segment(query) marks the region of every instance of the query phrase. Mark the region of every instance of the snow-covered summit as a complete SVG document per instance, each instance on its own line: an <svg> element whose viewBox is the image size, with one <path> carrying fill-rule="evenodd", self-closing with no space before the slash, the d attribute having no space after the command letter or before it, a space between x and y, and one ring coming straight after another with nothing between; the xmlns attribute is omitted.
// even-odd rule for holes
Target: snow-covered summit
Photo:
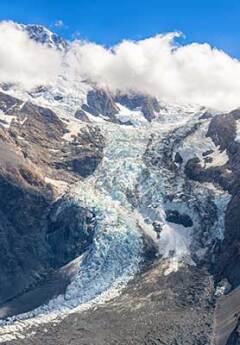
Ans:
<svg viewBox="0 0 240 345"><path fill-rule="evenodd" d="M60 36L46 28L45 26L33 24L27 25L21 24L20 27L25 31L26 31L30 38L34 40L39 43L41 43L50 47L53 48L57 49L61 51L65 51L66 50L68 46L68 42Z"/></svg>

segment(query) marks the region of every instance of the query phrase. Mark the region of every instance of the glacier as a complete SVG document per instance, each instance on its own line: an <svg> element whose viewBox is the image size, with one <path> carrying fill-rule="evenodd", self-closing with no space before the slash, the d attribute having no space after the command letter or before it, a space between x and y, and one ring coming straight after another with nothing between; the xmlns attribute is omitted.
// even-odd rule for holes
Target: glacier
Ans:
<svg viewBox="0 0 240 345"><path fill-rule="evenodd" d="M140 113L134 114L135 121L133 126L115 124L105 120L101 117L97 118L89 115L95 126L99 128L104 137L106 142L103 159L93 175L72 185L66 195L69 204L75 203L92 211L96 216L96 228L94 240L90 249L80 257L75 260L74 266L75 274L64 295L57 296L48 303L30 312L1 321L0 338L5 341L27 333L26 329L34 324L52 322L58 322L69 313L80 311L93 307L117 296L131 279L135 277L140 270L143 258L144 244L144 238L149 238L157 249L157 255L162 259L165 276L178 270L181 265L195 265L195 260L192 255L193 250L200 258L206 250L195 246L198 241L197 233L201 236L201 221L199 214L195 210L196 203L204 208L209 196L217 206L219 214L218 220L211 228L212 237L222 238L223 234L219 232L223 225L224 214L229 198L228 194L208 184L201 185L196 182L191 183L191 195L187 201L180 200L179 194L184 193L184 178L180 166L176 175L168 166L168 160L164 161L164 156L169 150L169 155L174 155L178 149L183 156L187 146L188 157L199 153L195 151L196 140L188 136L189 131L199 119L201 112L188 112L187 108L181 108L171 105L164 113L151 123L139 119ZM166 210L169 206L181 211L186 211L194 221L194 225L187 228L181 225L166 221ZM85 125L77 123L76 119L69 117L68 127L78 129ZM159 237L154 229L153 224L156 220L160 222L162 230ZM121 107L119 116L131 117L131 111ZM201 148L201 152L210 147L216 150L213 143L207 141L206 147ZM171 201L167 201L165 195L172 192L176 197ZM151 164L157 160L157 165ZM175 142L177 137L177 147Z"/></svg>
<svg viewBox="0 0 240 345"><path fill-rule="evenodd" d="M77 204L92 211L96 217L96 225L94 241L90 249L74 261L75 274L64 295L58 296L48 303L30 312L1 321L0 338L4 340L14 337L33 324L59 320L70 312L84 310L118 295L131 279L139 273L144 255L144 239L148 238L157 250L157 256L162 259L165 275L178 270L181 265L195 265L204 255L209 241L223 238L224 220L224 213L230 198L229 194L208 183L200 184L194 181L186 182L183 171L185 163L191 158L198 157L203 165L202 153L207 150L212 150L213 163L208 166L224 165L228 159L226 152L220 152L211 139L205 137L209 121L198 120L206 110L197 105L187 105L169 104L159 101L162 110L152 122L148 122L140 109L132 110L118 103L119 112L116 116L122 123L112 123L102 115L97 117L87 113L92 125L99 128L105 139L104 157L93 175L72 185L69 191L62 190L69 203ZM67 126L69 133L64 135L63 140L69 140L87 125L74 117L75 112L86 102L87 94L94 86L74 76L68 77L68 66L65 66L65 74L59 76L57 83L48 87L29 91L14 85L5 92L18 97L26 102L30 101L36 104L52 109ZM189 215L193 221L193 226L187 227L166 220L166 212L170 208ZM208 217L209 200L212 207L216 206L218 216L214 224L202 224L202 214ZM211 237L207 239L203 246L199 246L203 225L209 230ZM177 152L183 157L183 165L172 168L171 163ZM158 221L162 230L159 237L154 229L153 222ZM55 38L51 36L46 43L51 45L56 44ZM60 51L65 49L63 42L58 41ZM40 39L44 40L45 33L41 33ZM165 197L172 194L172 200ZM131 120L131 125L126 124Z"/></svg>

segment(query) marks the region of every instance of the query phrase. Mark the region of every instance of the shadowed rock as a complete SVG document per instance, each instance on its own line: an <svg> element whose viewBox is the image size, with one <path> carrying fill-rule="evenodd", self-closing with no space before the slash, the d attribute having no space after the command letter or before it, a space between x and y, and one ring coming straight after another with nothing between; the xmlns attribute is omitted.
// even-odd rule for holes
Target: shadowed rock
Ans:
<svg viewBox="0 0 240 345"><path fill-rule="evenodd" d="M112 120L116 120L115 116L119 111L119 110L112 97L111 94L106 91L102 89L96 89L88 92L87 97L87 104L82 105L82 110L86 111L94 116L99 116L101 115L109 118Z"/></svg>
<svg viewBox="0 0 240 345"><path fill-rule="evenodd" d="M115 97L115 101L128 108L131 110L141 110L145 118L150 122L156 117L156 113L160 113L160 106L156 98L155 98L148 96L136 94L128 94L122 95L120 94Z"/></svg>
<svg viewBox="0 0 240 345"><path fill-rule="evenodd" d="M84 111L80 109L81 110L78 110L76 111L74 117L83 122L87 122L87 123L91 122L88 117Z"/></svg>
<svg viewBox="0 0 240 345"><path fill-rule="evenodd" d="M89 211L78 207L66 207L64 199L55 204L55 200L61 191L55 185L65 179L65 185L69 185L75 181L77 175L89 176L96 168L101 160L104 143L103 139L98 128L84 128L73 140L65 140L64 136L68 131L66 126L52 110L35 105L29 102L25 103L11 96L0 93L0 106L1 110L14 116L15 120L11 122L9 130L0 126L0 264L0 306L28 293L45 282L54 269L67 264L85 251L92 242L94 227L90 219L92 215ZM51 298L52 288L49 288L49 296L45 290L44 295L46 299ZM56 210L64 204L64 210L56 215ZM58 162L62 163L61 167L57 169ZM36 298L39 302L45 299ZM72 163L72 171L68 166Z"/></svg>
<svg viewBox="0 0 240 345"><path fill-rule="evenodd" d="M191 217L186 214L181 214L176 210L167 210L166 213L166 220L173 223L182 225L185 227L191 227L193 226L193 222L191 218Z"/></svg>

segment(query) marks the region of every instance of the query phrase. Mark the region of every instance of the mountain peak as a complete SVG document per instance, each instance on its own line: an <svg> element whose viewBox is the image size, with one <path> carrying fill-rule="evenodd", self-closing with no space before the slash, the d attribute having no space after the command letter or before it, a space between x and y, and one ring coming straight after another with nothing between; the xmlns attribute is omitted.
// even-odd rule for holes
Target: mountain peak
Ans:
<svg viewBox="0 0 240 345"><path fill-rule="evenodd" d="M39 43L43 44L61 51L65 51L67 49L68 45L67 41L55 33L54 33L48 29L45 26L34 24L25 25L23 24L19 26L27 33L29 37Z"/></svg>

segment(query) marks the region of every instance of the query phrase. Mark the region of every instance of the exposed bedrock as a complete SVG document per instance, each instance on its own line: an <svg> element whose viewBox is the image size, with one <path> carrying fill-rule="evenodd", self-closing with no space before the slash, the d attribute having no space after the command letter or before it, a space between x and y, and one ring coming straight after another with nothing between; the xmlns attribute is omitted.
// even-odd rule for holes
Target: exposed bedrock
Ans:
<svg viewBox="0 0 240 345"><path fill-rule="evenodd" d="M76 180L79 176L86 177L92 174L103 157L104 139L99 129L95 126L88 125L83 128L77 133L66 140L65 137L69 132L67 124L60 120L57 115L52 110L38 106L29 102L25 103L10 96L0 92L0 107L6 117L11 115L14 119L9 127L5 131L14 145L14 151L18 150L24 158L32 163L37 165L37 170L43 170L43 176L65 180L68 182Z"/></svg>
<svg viewBox="0 0 240 345"><path fill-rule="evenodd" d="M225 190L232 190L233 186L236 182L234 176L226 171L226 168L223 166L216 167L204 169L201 164L199 158L196 157L191 159L186 163L185 168L185 173L187 177L191 180L201 182L199 183L210 182L214 184L218 184Z"/></svg>
<svg viewBox="0 0 240 345"><path fill-rule="evenodd" d="M239 286L240 282L240 218L240 191L238 191L232 198L227 208L225 216L225 226L224 239L222 243L216 247L215 253L217 258L217 265L213 266L217 279L219 280L226 277L231 284L233 289Z"/></svg>
<svg viewBox="0 0 240 345"><path fill-rule="evenodd" d="M94 116L98 116L102 115L106 117L108 117L112 120L116 120L115 116L119 111L119 109L115 103L110 93L102 89L96 89L88 92L87 97L87 104L82 105L82 110L87 112Z"/></svg>
<svg viewBox="0 0 240 345"><path fill-rule="evenodd" d="M47 215L46 226L46 241L52 250L50 250L52 257L50 263L52 268L58 268L66 264L82 254L89 248L93 240L94 234L94 230L96 226L94 215L92 212L79 206L70 200L64 200L60 200L53 204Z"/></svg>
<svg viewBox="0 0 240 345"><path fill-rule="evenodd" d="M228 190L231 194L235 194L240 185L240 143L236 140L237 130L237 121L239 120L240 112L238 110L225 114L219 115L212 118L209 124L208 130L206 134L206 139L211 138L215 145L219 148L220 152L226 151L229 160L224 165L214 165L210 167L203 167L200 163L199 157L192 157L187 163L185 167L185 172L188 178L202 183L205 182L211 182L222 187L223 189ZM206 152L206 154L202 156L211 158L211 152Z"/></svg>
<svg viewBox="0 0 240 345"><path fill-rule="evenodd" d="M219 145L221 151L226 150L228 157L228 162L222 166L209 169L203 170L196 165L193 169L195 178L199 181L202 182L206 181L219 184L223 189L228 190L231 195L231 199L227 207L225 215L225 222L224 238L222 242L215 247L216 261L212 268L216 274L217 279L227 278L231 284L233 289L240 285L240 269L239 271L240 258L240 201L240 145L236 137L237 133L237 123L240 118L240 112L238 109L227 114L217 116L212 119L210 123L207 135L209 137L214 141L215 145ZM190 168L191 163L189 161L185 170Z"/></svg>
<svg viewBox="0 0 240 345"><path fill-rule="evenodd" d="M58 199L60 194L76 181L93 173L103 157L104 139L97 127L91 126L85 127L76 135L67 140L63 137L68 133L67 125L51 110L18 100L8 95L0 93L0 107L4 115L15 117L10 126L0 127L0 238L0 304L2 308L6 304L44 284L49 280L49 275L54 275L54 279L64 288L66 284L68 268L61 274L56 273L64 266L86 251L92 242L94 233L94 215L88 210L78 206L66 198ZM54 289L49 289L49 293L42 300L39 296L36 300L41 304L52 297L51 294L55 294ZM26 306L31 307L26 300ZM9 315L3 312L2 316Z"/></svg>
<svg viewBox="0 0 240 345"><path fill-rule="evenodd" d="M45 280L51 271L66 264L80 255L86 250L92 242L93 238L94 230L93 214L89 211L76 206L70 201L60 200L55 203L44 192L38 185L31 186L26 180L22 183L12 178L8 177L0 176L0 234L1 238L0 245L0 303L2 304L25 292Z"/></svg>
<svg viewBox="0 0 240 345"><path fill-rule="evenodd" d="M193 226L193 222L190 216L186 214L180 214L179 211L175 210L166 210L166 219L169 223L170 222L182 225L185 227L191 227Z"/></svg>
<svg viewBox="0 0 240 345"><path fill-rule="evenodd" d="M65 286L64 283L68 277L67 268L64 276L58 275L57 270L64 266L78 257L86 251L92 243L94 234L95 225L94 214L86 209L80 207L70 200L61 199L56 202L51 204L49 200L44 197L41 192L33 191L18 187L0 179L0 198L1 218L0 222L1 242L0 293L0 298L1 308L3 308L5 303L13 300L12 306L14 303L14 298L18 297L30 291L34 291L39 285L43 285L53 273L58 279L59 283ZM57 293L50 289L48 299L52 298L52 294ZM39 304L44 303L39 297ZM26 298L26 306L28 302Z"/></svg>
<svg viewBox="0 0 240 345"><path fill-rule="evenodd" d="M85 112L81 109L80 109L76 111L74 115L75 117L76 118L81 121L84 122L89 123L91 122Z"/></svg>
<svg viewBox="0 0 240 345"><path fill-rule="evenodd" d="M44 243L44 237L40 230L41 226L42 216L49 205L50 200L41 192L30 187L25 187L18 184L14 181L10 181L1 175L0 180L0 234L1 238L0 245L0 299L1 303L11 298L20 293L33 284L40 278L48 266L47 259L47 249Z"/></svg>
<svg viewBox="0 0 240 345"><path fill-rule="evenodd" d="M103 89L97 88L88 92L87 97L86 103L82 105L82 111L87 112L94 116L99 116L101 115L109 119L114 122L118 122L116 115L117 115L120 109L117 104L118 103L126 107L131 110L136 111L141 111L146 120L150 122L155 119L160 112L161 108L159 103L157 99L146 95L131 93L127 94L123 94L119 93L116 96L110 93ZM86 114L83 113L79 114L80 118L86 121Z"/></svg>
<svg viewBox="0 0 240 345"><path fill-rule="evenodd" d="M151 97L149 96L138 94L119 94L115 97L115 101L128 108L132 110L136 110L140 109L142 112L145 118L150 122L154 119L161 109L159 103L156 98Z"/></svg>

